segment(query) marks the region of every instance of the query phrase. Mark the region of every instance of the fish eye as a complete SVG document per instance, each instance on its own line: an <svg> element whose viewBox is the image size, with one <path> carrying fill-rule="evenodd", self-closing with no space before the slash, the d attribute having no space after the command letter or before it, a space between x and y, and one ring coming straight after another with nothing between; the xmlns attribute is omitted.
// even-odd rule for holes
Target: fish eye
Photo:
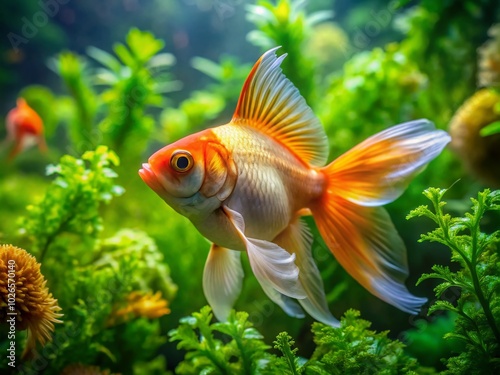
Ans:
<svg viewBox="0 0 500 375"><path fill-rule="evenodd" d="M176 171L181 173L186 172L191 169L194 163L192 155L188 152L183 150L178 150L173 153L170 162L171 167Z"/></svg>

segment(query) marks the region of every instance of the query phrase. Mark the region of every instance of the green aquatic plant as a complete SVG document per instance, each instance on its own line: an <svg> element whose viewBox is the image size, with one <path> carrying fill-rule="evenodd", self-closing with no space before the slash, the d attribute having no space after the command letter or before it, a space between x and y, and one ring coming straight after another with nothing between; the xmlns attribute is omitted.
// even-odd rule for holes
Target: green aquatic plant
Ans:
<svg viewBox="0 0 500 375"><path fill-rule="evenodd" d="M360 318L360 312L353 310L348 310L342 318L340 328L334 328L318 323L313 324L314 341L317 346L307 366L311 367L312 373L321 374L394 374L403 373L408 374L415 373L419 368L417 361L404 353L404 343L397 340L391 340L388 336L388 331L377 332L370 330L371 323ZM420 369L419 373L423 373L425 369Z"/></svg>
<svg viewBox="0 0 500 375"><path fill-rule="evenodd" d="M450 311L457 314L454 330L445 336L461 340L465 343L465 349L460 354L447 359L447 365L451 373L496 373L500 368L498 358L500 354L500 299L498 294L500 283L500 269L499 254L500 232L497 225L493 226L494 232L486 233L481 226L490 211L500 211L500 191L491 191L487 189L479 193L477 199L471 199L473 208L462 217L454 217L443 211L446 203L443 199L446 189L429 188L423 193L432 203L432 208L421 206L411 212L407 218L423 216L432 220L438 227L431 232L422 235L420 241L429 241L441 243L451 250L451 261L458 264L458 270L454 270L447 266L436 265L432 267L433 272L422 276L419 282L429 279L438 279L440 282L435 289L437 299L429 309L429 313L444 311ZM446 291L451 291L454 297L446 300L440 299Z"/></svg>
<svg viewBox="0 0 500 375"><path fill-rule="evenodd" d="M263 374L272 374L279 373L289 375L295 375L302 374L305 368L303 365L306 359L300 358L296 354L298 350L297 348L293 348L295 342L287 332L282 332L277 335L273 348L279 350L283 355L279 357L275 356L273 357L272 365L270 364L264 369Z"/></svg>
<svg viewBox="0 0 500 375"><path fill-rule="evenodd" d="M20 220L21 233L27 237L32 243L32 250L37 256L38 260L42 261L49 248L54 246L61 247L68 246L67 240L62 239L62 234L75 235L88 247L92 249L94 243L102 229L102 219L99 212L101 204L109 202L113 196L122 195L123 189L112 181L118 176L110 167L119 164L119 160L114 152L110 151L104 146L100 146L94 151L87 151L80 160L66 154L62 158L60 164L47 167L47 174L57 176L48 189L42 200L36 204L27 207L27 215Z"/></svg>
<svg viewBox="0 0 500 375"><path fill-rule="evenodd" d="M250 69L249 65L239 63L237 59L229 56L223 56L218 63L202 57L194 57L191 62L192 67L203 73L215 81L202 90L192 92L188 98L184 100L175 108L169 107L162 111L160 116L161 132L159 138L166 143L169 143L187 135L189 133L208 125L222 114L224 110L230 108L231 111L235 106L241 89L241 85Z"/></svg>
<svg viewBox="0 0 500 375"><path fill-rule="evenodd" d="M318 11L309 15L303 9L305 2L294 0L279 0L275 3L270 0L257 0L256 5L247 5L247 19L256 26L256 30L251 31L247 37L249 41L265 50L278 46L283 47L277 52L289 54L282 65L285 74L298 88L308 104L313 106L317 98L315 90L315 62L305 51L305 45L312 30L313 26L332 17L332 11Z"/></svg>
<svg viewBox="0 0 500 375"><path fill-rule="evenodd" d="M270 347L265 344L261 335L248 320L248 314L244 312L231 312L227 322L211 323L212 315L210 307L205 306L201 311L181 320L180 326L169 333L171 341L179 341L177 348L186 350L187 354L176 370L179 374L215 373L220 374L273 374L280 373L293 375L300 374L400 374L433 373L431 369L420 367L417 361L404 353L404 344L399 341L388 338L388 332L376 332L368 329L372 323L359 318L360 314L354 310L347 311L341 321L340 328L335 328L319 323L314 323L312 329L316 349L309 360L296 355L298 348L293 348L294 341L285 331L277 335L274 348L281 352L281 357L268 352Z"/></svg>
<svg viewBox="0 0 500 375"><path fill-rule="evenodd" d="M100 363L111 370L130 373L139 363L144 364L139 373L165 373L158 370L159 364L164 363L163 357L158 355L158 349L167 339L162 333L159 317L169 313L168 302L174 298L177 288L170 278L170 272L156 243L145 233L137 230L122 229L109 238L101 239L104 228L104 220L102 216L102 204L123 193L123 189L115 184L116 172L111 168L119 164L119 158L104 146L100 146L94 151L86 151L80 160L65 154L59 164L48 168L49 172L57 175L39 203L28 207L27 214L20 221L24 237L32 243L31 249L42 258L42 269L53 294L64 312L64 324L55 328L52 341L48 343L19 368L20 373L30 373L41 366L47 374L59 374L62 369L73 363L91 364Z"/></svg>
<svg viewBox="0 0 500 375"><path fill-rule="evenodd" d="M236 104L239 95L241 90L241 84L246 78L251 67L251 65L240 62L236 57L228 55L223 55L218 63L205 58L199 57L195 57L190 61L193 68L203 73L212 79L214 83L209 84L206 89L209 93L214 93L232 104Z"/></svg>
<svg viewBox="0 0 500 375"><path fill-rule="evenodd" d="M265 360L270 356L265 352L269 347L262 341L263 337L252 325L248 320L248 314L244 312L231 312L226 322L211 323L213 315L209 306L204 306L199 313L195 312L191 316L181 319L179 327L169 332L170 341L179 341L176 348L188 351L184 360L176 369L176 373L181 374L216 373L225 374L254 374L265 365ZM215 336L222 333L227 336L229 340L221 340Z"/></svg>
<svg viewBox="0 0 500 375"><path fill-rule="evenodd" d="M180 82L173 80L169 70L176 60L172 54L159 52L164 48L164 41L155 37L152 33L132 28L126 36L125 43L116 43L113 48L114 55L93 46L87 48L87 55L102 66L97 68L92 65L89 60L72 52L64 52L50 62L52 69L61 76L70 94L71 100L65 102L70 112L60 116L60 120L69 122L73 153L79 154L84 151L95 148L99 144L108 145L123 158L135 160L145 148L148 140L155 127L155 120L152 114L155 108L161 108L164 104L164 94L180 89Z"/></svg>
<svg viewBox="0 0 500 375"><path fill-rule="evenodd" d="M103 142L109 145L120 154L125 149L129 152L139 153L146 147L147 141L154 128L154 119L148 112L149 107L161 107L164 103L162 94L173 91L179 88L179 82L173 80L168 70L175 62L174 56L168 53L160 53L164 46L164 41L156 38L152 33L132 28L127 35L125 44L119 43L114 45L113 50L117 57L95 47L89 47L87 53L104 66L96 72L96 83L109 87L101 94L101 98L107 109L106 116L99 122L99 129L102 134ZM125 145L130 142L129 146Z"/></svg>
<svg viewBox="0 0 500 375"><path fill-rule="evenodd" d="M84 58L70 51L66 51L58 55L52 62L51 66L62 78L72 100L69 101L70 113L67 120L69 124L69 134L74 150L78 154L86 150L92 149L97 146L98 138L97 130L95 127L95 119L98 108L98 99L94 89L91 84L91 80L88 65Z"/></svg>
<svg viewBox="0 0 500 375"><path fill-rule="evenodd" d="M177 287L170 277L170 269L164 260L164 256L160 251L154 240L142 231L130 229L121 229L110 238L103 239L100 243L93 260L93 266L97 269L109 267L113 269L119 269L120 259L127 257L135 257L137 260L131 282L134 290L140 290L144 291L153 290L161 292L162 296L169 301L173 300L177 291Z"/></svg>
<svg viewBox="0 0 500 375"><path fill-rule="evenodd" d="M371 51L356 54L344 65L342 73L332 78L317 112L325 127L336 154L342 152L391 124L397 124L411 118L417 118L421 116L417 107L419 98L427 83L427 78L419 69L417 65L401 53L397 44L391 44L384 49L376 48Z"/></svg>

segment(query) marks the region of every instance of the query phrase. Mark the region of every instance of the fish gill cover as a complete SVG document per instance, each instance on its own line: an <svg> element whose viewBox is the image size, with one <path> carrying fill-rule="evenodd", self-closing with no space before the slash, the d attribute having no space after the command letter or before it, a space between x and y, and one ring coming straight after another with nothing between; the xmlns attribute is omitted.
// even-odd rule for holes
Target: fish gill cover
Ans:
<svg viewBox="0 0 500 375"><path fill-rule="evenodd" d="M500 220L498 148L500 52L498 27L500 11L496 0L394 1L363 0L354 4L327 0L303 2L293 0L146 2L80 2L51 0L36 2L2 2L0 77L2 118L0 156L0 372L20 374L362 374L497 373L500 367L499 269L498 264ZM281 67L325 127L332 160L375 133L396 124L419 118L429 119L452 136L451 145L412 181L402 197L387 207L408 250L409 278L405 284L412 293L430 299L417 316L403 313L370 295L352 279L332 256L309 217L305 220L312 229L312 252L324 285L329 309L341 320L338 329L306 319L290 318L266 297L244 260L245 279L241 294L225 322L216 321L202 291L202 276L208 245L187 220L159 201L135 173L153 151L184 136L229 121L252 62L275 45L288 54ZM14 130L33 126L6 119L20 97L41 117L47 150ZM7 161L18 140L22 150ZM412 221L401 220L411 212Z"/></svg>

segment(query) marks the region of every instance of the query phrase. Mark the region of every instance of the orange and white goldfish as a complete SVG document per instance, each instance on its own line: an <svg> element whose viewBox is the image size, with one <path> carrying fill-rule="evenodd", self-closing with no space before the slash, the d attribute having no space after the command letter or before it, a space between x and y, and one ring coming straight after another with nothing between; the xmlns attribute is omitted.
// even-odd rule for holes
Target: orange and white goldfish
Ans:
<svg viewBox="0 0 500 375"><path fill-rule="evenodd" d="M38 144L40 150L44 152L47 148L44 137L44 129L43 122L39 115L29 106L23 98L18 98L16 107L9 111L6 120L7 135L6 142L14 142L14 146L10 152L9 159L15 157L18 153L34 144Z"/></svg>
<svg viewBox="0 0 500 375"><path fill-rule="evenodd" d="M404 284L408 271L406 249L387 212L381 206L398 198L412 179L430 161L438 155L450 140L446 131L438 130L428 120L417 120L394 126L371 137L325 166L329 149L326 135L319 121L292 83L282 73L280 65L286 55L276 57L275 48L265 53L254 66L245 82L232 120L227 124L193 134L161 149L152 155L139 172L144 182L175 210L189 219L203 236L213 242L204 268L203 291L218 320L225 320L241 290L243 274L240 256L245 251L252 270L266 294L288 314L297 317L304 317L304 310L318 321L335 326L340 324L329 310L321 277L311 253L312 236L301 216L312 215L323 239L340 264L363 286L376 296L406 312L417 313L426 299L412 296Z"/></svg>

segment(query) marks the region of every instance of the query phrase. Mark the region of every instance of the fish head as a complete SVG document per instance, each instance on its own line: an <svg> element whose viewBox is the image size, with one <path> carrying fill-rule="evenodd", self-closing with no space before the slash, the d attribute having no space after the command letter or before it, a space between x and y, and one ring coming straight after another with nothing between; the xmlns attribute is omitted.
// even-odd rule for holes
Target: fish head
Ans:
<svg viewBox="0 0 500 375"><path fill-rule="evenodd" d="M199 215L204 216L218 208L221 204L231 193L236 183L236 169L228 151L213 135L209 129L186 137L170 145L166 146L155 153L148 159L148 163L144 163L138 173L144 182L168 204L177 211L190 218Z"/></svg>

